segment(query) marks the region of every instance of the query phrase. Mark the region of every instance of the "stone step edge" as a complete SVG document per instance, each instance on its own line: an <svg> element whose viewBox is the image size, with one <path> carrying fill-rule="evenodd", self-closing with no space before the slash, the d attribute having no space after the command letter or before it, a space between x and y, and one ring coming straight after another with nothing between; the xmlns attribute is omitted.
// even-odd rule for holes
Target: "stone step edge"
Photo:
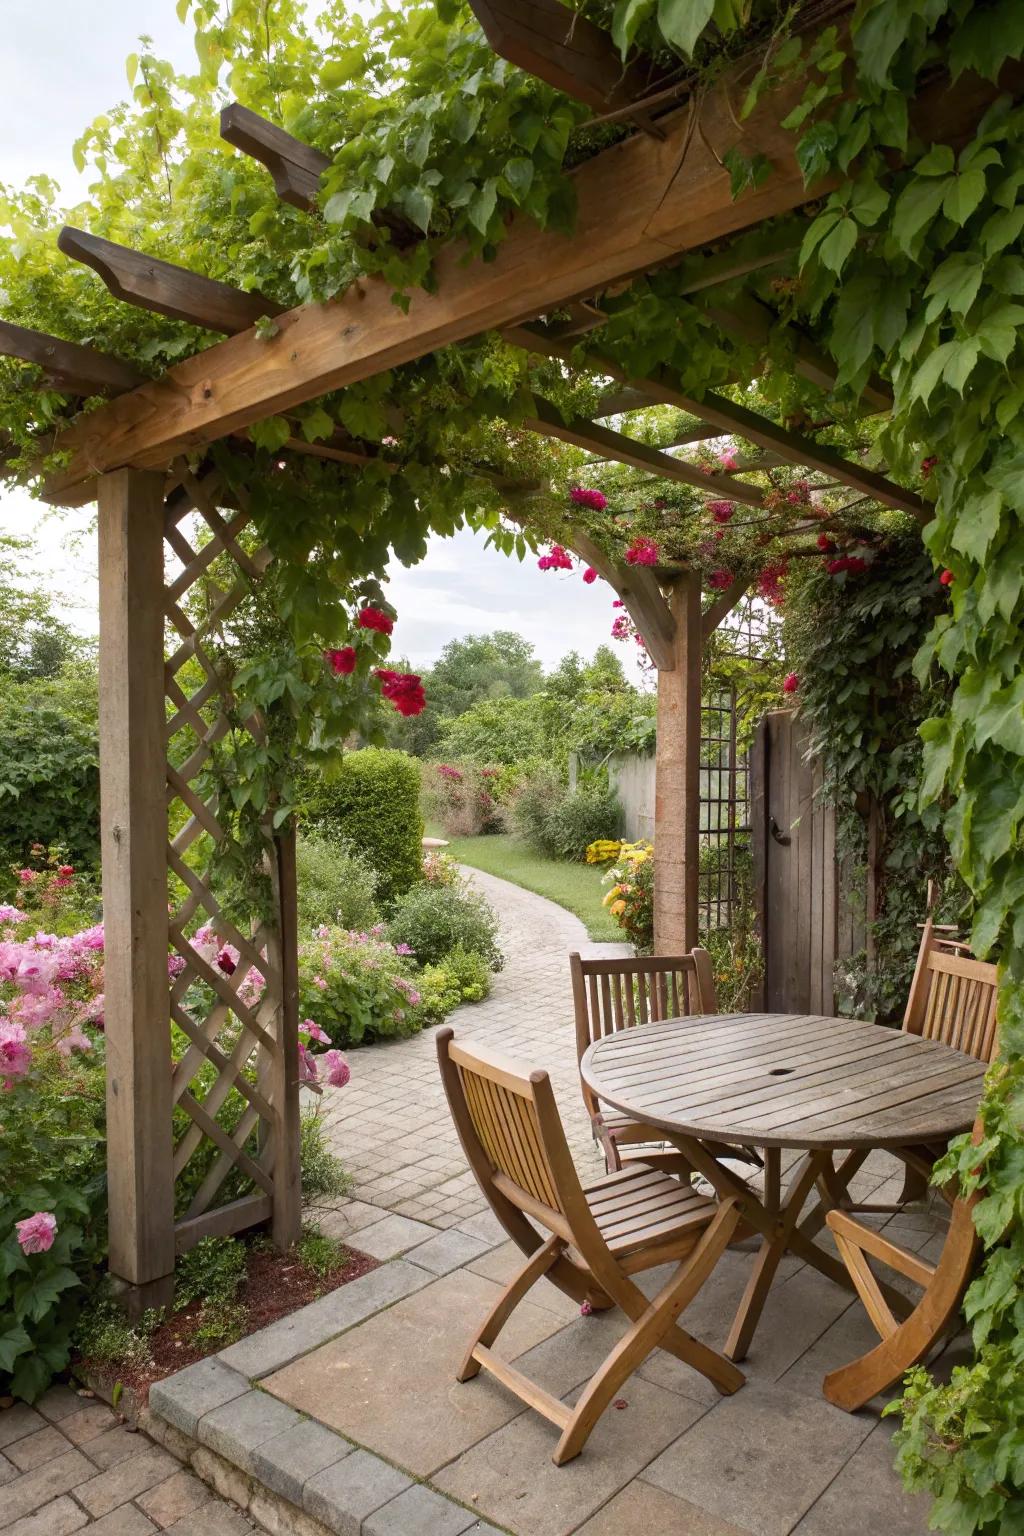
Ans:
<svg viewBox="0 0 1024 1536"><path fill-rule="evenodd" d="M404 1507L411 1498L433 1503L451 1536L502 1536L503 1529L488 1523L477 1513L316 1421L295 1413L295 1420L320 1436L330 1436L337 1444L340 1462L359 1457L362 1488L375 1473L381 1482L382 1496L372 1509L373 1497L347 1509L334 1490L331 1509L324 1497L310 1499L326 1518L321 1518L274 1489L244 1465L248 1454L269 1443L258 1436L248 1447L239 1439L237 1447L216 1434L216 1425L203 1426L221 1408L230 1407L244 1397L257 1396L285 1411L287 1406L217 1360L219 1371L237 1377L237 1383L222 1382L222 1391L238 1390L237 1398L224 1399L198 1418L195 1434L186 1432L161 1410L161 1388L169 1386L195 1367L188 1367L150 1388L150 1405L138 1410L136 1425L222 1497L232 1503L271 1536L353 1536L354 1532L373 1530L371 1536L401 1536L408 1529ZM465 1517L465 1525L448 1524L453 1513ZM218 1448L203 1442L217 1438ZM216 1356L197 1364L210 1366Z"/></svg>

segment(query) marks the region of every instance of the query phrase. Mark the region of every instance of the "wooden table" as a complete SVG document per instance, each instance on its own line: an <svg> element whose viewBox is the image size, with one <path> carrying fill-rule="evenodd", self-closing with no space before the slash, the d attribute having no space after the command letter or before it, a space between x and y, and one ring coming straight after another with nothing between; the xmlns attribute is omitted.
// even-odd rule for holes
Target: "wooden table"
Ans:
<svg viewBox="0 0 1024 1536"><path fill-rule="evenodd" d="M582 1059L581 1075L602 1102L660 1130L713 1185L721 1197L737 1195L762 1242L724 1350L736 1361L745 1356L781 1257L788 1249L835 1281L849 1283L844 1265L812 1242L827 1209L841 1201L848 1182L872 1149L945 1141L972 1125L982 1093L985 1064L946 1046L896 1029L841 1018L775 1014L693 1016L625 1029L593 1043ZM764 1149L764 1195L759 1195L722 1162L737 1145ZM804 1151L783 1199L781 1192L781 1149ZM804 1206L817 1188L818 1207L806 1216ZM891 1299L906 1310L906 1299L893 1291ZM837 1167L834 1154L843 1149L849 1154Z"/></svg>

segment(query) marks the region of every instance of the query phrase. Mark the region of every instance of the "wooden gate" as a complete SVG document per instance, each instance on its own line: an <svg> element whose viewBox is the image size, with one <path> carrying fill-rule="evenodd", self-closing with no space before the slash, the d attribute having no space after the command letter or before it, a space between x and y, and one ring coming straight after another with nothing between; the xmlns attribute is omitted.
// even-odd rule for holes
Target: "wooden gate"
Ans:
<svg viewBox="0 0 1024 1536"><path fill-rule="evenodd" d="M758 727L751 758L751 822L755 901L765 960L762 997L754 1003L770 1011L833 1014L835 963L864 945L863 913L856 913L846 895L841 895L841 874L836 857L834 812L820 802L821 767L807 758L805 735L794 712L782 711L767 715Z"/></svg>

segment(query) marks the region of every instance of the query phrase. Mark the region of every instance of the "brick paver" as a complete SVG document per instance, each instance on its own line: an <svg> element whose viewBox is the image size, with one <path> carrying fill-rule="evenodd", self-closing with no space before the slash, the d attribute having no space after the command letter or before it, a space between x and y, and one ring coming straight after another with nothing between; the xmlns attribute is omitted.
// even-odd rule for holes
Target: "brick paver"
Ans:
<svg viewBox="0 0 1024 1536"><path fill-rule="evenodd" d="M354 1178L357 1200L438 1228L462 1227L468 1217L487 1209L463 1155L449 1115L437 1069L433 1030L412 1038L351 1051L352 1079L343 1090L327 1090L323 1108L332 1148ZM523 889L479 871L465 871L498 912L506 962L485 1002L459 1008L448 1021L460 1035L499 1047L531 1066L549 1070L573 1155L585 1177L602 1172L579 1089L568 965L569 952L627 954L626 946L590 944L583 924L573 914ZM364 1225L353 1245L377 1253L371 1230Z"/></svg>
<svg viewBox="0 0 1024 1536"><path fill-rule="evenodd" d="M767 1307L742 1393L720 1402L696 1375L659 1351L626 1384L621 1414L605 1416L580 1460L559 1470L550 1463L551 1428L490 1382L455 1388L450 1353L461 1348L470 1290L496 1291L516 1258L465 1166L441 1088L429 1031L410 1040L353 1051L351 1085L326 1093L324 1108L331 1144L355 1178L355 1195L313 1212L325 1229L384 1259L384 1266L154 1389L151 1404L164 1420L203 1442L192 1463L206 1477L213 1448L293 1501L294 1514L282 1518L256 1489L250 1503L272 1532L308 1531L310 1515L356 1536L497 1536L497 1526L521 1536L687 1533L694 1536L858 1536L887 1522L891 1536L921 1536L928 1501L904 1496L891 1470L890 1429L869 1415L846 1417L822 1402L823 1371L865 1347L871 1329L850 1296L788 1256ZM0 1413L0 1536L249 1536L253 1522L141 1433L131 1433L106 1406L58 1385L32 1410L20 1404ZM579 1092L566 956L593 948L572 914L491 876L472 874L498 911L508 961L486 1003L458 1010L450 1022L466 1039L479 1038L550 1072L574 1156L584 1178L602 1171ZM584 1321L560 1293L543 1281L510 1327L506 1345L559 1396L569 1398L611 1342L597 1334L625 1326L613 1316ZM721 1337L749 1273L750 1252L730 1252L686 1314L686 1326L715 1342ZM934 1258L941 1242L927 1213L905 1213L890 1224L895 1239ZM872 1159L853 1186L862 1199L888 1177L878 1199L897 1195L892 1166ZM299 1390L318 1369L323 1379L312 1400ZM356 1447L321 1425L347 1430Z"/></svg>
<svg viewBox="0 0 1024 1536"><path fill-rule="evenodd" d="M129 1431L107 1405L57 1385L31 1410L20 1404L0 1412L0 1443L17 1474L0 1489L0 1533L4 1536L67 1536L82 1529L89 1536L146 1536L165 1529L174 1536L189 1536L180 1522L201 1507L206 1514L202 1536L214 1536L217 1531L243 1536L254 1529L250 1521L181 1468L176 1460L142 1434Z"/></svg>

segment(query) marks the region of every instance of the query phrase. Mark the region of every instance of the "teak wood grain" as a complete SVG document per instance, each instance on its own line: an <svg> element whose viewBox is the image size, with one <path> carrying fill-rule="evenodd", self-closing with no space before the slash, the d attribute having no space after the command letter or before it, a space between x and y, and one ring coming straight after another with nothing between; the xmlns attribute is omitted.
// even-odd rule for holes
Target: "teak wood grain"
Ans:
<svg viewBox="0 0 1024 1536"><path fill-rule="evenodd" d="M573 1164L547 1072L527 1069L483 1045L458 1043L449 1027L436 1035L439 1066L451 1113L468 1162L496 1217L525 1256L522 1266L471 1339L456 1379L467 1383L483 1368L562 1431L552 1458L559 1466L580 1453L597 1421L630 1374L659 1346L704 1375L724 1395L743 1385L743 1375L730 1361L680 1328L675 1320L707 1279L736 1229L738 1202L728 1197L718 1204L659 1168L637 1163L583 1187ZM583 1387L571 1409L497 1355L492 1347L515 1307L543 1275L573 1299L600 1311L618 1305L632 1324ZM676 1268L651 1301L633 1282L632 1276L665 1263Z"/></svg>
<svg viewBox="0 0 1024 1536"><path fill-rule="evenodd" d="M899 1147L909 1140L942 1141L971 1126L986 1070L977 1059L932 1040L858 1021L821 1016L725 1015L700 1021L680 1020L650 1025L595 1043L584 1056L580 1071L589 1088L605 1103L665 1130L699 1138L801 1148Z"/></svg>

